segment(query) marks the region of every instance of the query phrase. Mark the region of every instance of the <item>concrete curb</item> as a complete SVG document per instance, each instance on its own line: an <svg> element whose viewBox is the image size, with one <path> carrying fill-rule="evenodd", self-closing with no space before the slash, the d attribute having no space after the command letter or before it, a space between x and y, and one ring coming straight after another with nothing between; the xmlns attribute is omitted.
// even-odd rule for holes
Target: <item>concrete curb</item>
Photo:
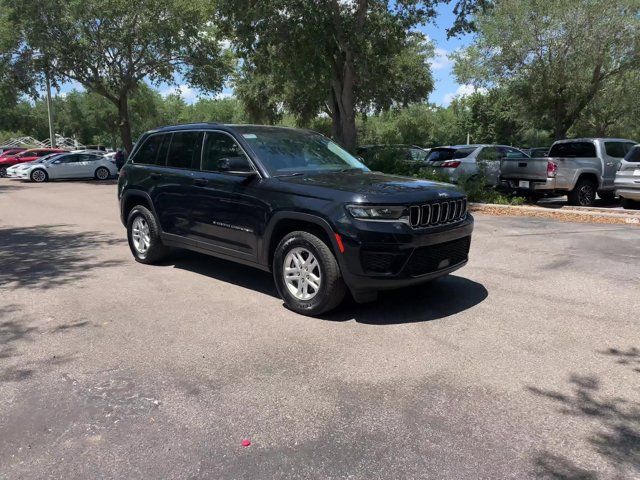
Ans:
<svg viewBox="0 0 640 480"><path fill-rule="evenodd" d="M556 219L562 221L585 223L614 224L622 224L636 226L640 226L640 211L636 211L622 210L612 211L600 208L569 208L565 207L559 208L548 208L532 206L522 206L491 204L469 203L469 211L474 212L497 216L521 216Z"/></svg>

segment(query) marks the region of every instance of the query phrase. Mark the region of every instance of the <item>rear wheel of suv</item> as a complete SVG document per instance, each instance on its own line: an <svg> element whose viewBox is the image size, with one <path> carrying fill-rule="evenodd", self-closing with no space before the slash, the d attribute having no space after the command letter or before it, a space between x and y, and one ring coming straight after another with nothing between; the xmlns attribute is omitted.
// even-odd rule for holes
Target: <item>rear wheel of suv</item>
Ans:
<svg viewBox="0 0 640 480"><path fill-rule="evenodd" d="M583 206L587 207L595 205L597 186L594 181L587 178L583 178L578 180L573 190L567 194L570 205Z"/></svg>
<svg viewBox="0 0 640 480"><path fill-rule="evenodd" d="M30 178L32 182L40 183L44 182L48 180L48 176L45 170L41 169L34 169L30 174Z"/></svg>
<svg viewBox="0 0 640 480"><path fill-rule="evenodd" d="M136 206L131 211L128 217L127 226L127 235L129 245L135 259L139 262L146 264L151 264L156 262L166 256L170 250L163 245L160 236L160 230L152 213L145 206Z"/></svg>
<svg viewBox="0 0 640 480"><path fill-rule="evenodd" d="M296 312L307 315L320 315L338 306L345 296L346 287L342 278L337 261L329 247L318 237L308 232L296 231L285 236L280 242L276 248L273 261L273 270L276 286L287 307Z"/></svg>

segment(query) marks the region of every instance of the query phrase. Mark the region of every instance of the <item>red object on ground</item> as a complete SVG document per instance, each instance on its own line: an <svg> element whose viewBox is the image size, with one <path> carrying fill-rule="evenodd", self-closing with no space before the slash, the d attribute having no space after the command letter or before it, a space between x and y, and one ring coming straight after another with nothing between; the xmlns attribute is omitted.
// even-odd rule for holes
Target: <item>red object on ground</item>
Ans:
<svg viewBox="0 0 640 480"><path fill-rule="evenodd" d="M248 439L243 439L241 444L243 447L247 447L251 445L251 441Z"/></svg>

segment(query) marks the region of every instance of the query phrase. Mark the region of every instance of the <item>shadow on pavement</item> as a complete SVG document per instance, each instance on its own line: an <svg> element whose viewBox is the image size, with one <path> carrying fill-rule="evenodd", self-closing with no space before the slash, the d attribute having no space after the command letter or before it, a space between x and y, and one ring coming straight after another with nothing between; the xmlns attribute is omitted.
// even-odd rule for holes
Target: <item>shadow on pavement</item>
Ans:
<svg viewBox="0 0 640 480"><path fill-rule="evenodd" d="M453 275L449 275L418 286L390 291L380 292L378 300L374 302L360 305L349 299L335 311L323 316L328 320L341 321L354 320L360 323L375 325L387 325L430 321L445 318L467 310L479 304L488 297L488 292L484 286L466 278Z"/></svg>
<svg viewBox="0 0 640 480"><path fill-rule="evenodd" d="M23 288L37 288L46 289L73 282L88 276L92 270L119 265L119 261L95 261L95 252L104 247L126 242L122 239L117 239L98 232L80 232L70 230L67 225L40 225L35 227L13 228L0 228L0 286L7 286L12 289Z"/></svg>
<svg viewBox="0 0 640 480"><path fill-rule="evenodd" d="M334 311L320 317L325 320L338 321L354 320L361 323L381 325L429 321L447 317L471 308L487 298L489 292L480 284L462 277L450 275L421 286L386 292L381 292L378 301L361 305L357 304L347 295L344 302ZM280 299L271 274L251 267L189 251L177 251L170 259L160 264L190 271Z"/></svg>
<svg viewBox="0 0 640 480"><path fill-rule="evenodd" d="M616 478L640 478L640 401L615 395L607 395L601 392L600 379L589 375L572 375L569 380L570 392L560 392L529 386L528 390L534 394L556 403L560 413L582 418L586 421L595 425L595 429L586 440L589 446L617 472ZM544 451L534 459L534 467L536 475L541 478L576 480L588 480L600 478L595 471L587 470L575 464L572 460ZM638 370L637 366L640 361L640 352L636 347L626 351L613 348L601 353L616 358L618 364Z"/></svg>

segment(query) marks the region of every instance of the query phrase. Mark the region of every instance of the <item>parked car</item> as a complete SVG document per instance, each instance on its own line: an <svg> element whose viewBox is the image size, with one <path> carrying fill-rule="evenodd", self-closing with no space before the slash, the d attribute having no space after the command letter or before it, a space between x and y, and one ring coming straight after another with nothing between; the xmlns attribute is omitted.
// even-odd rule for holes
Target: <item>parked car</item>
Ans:
<svg viewBox="0 0 640 480"><path fill-rule="evenodd" d="M616 174L614 184L616 194L622 199L623 208L640 208L640 145L635 145L627 154L621 162L619 169Z"/></svg>
<svg viewBox="0 0 640 480"><path fill-rule="evenodd" d="M609 138L582 138L556 141L551 147L548 157L525 159L521 161L503 161L501 167L501 178L515 191L534 199L546 195L567 195L570 205L593 206L596 200L596 191L602 199L611 200L615 197L614 181L618 167L622 159L636 143L632 140Z"/></svg>
<svg viewBox="0 0 640 480"><path fill-rule="evenodd" d="M62 155L58 155L46 160L39 164L33 164L28 168L17 172L16 177L25 180L30 180L37 183L58 179L83 178L94 178L100 180L105 180L117 173L115 166L101 155L80 153L67 153Z"/></svg>
<svg viewBox="0 0 640 480"><path fill-rule="evenodd" d="M528 156L522 151L513 147L502 145L476 144L478 145L462 145L438 147L431 149L427 161L428 166L433 168L435 172L443 173L454 183L458 183L462 177L469 177L483 173L488 184L494 186L498 184L500 173L500 160L507 158L527 158Z"/></svg>
<svg viewBox="0 0 640 480"><path fill-rule="evenodd" d="M31 162L37 159L53 153L62 153L66 151L62 149L42 148L38 148L36 149L29 149L12 156L8 156L0 159L0 177L6 177L6 169L11 166L21 163Z"/></svg>
<svg viewBox="0 0 640 480"><path fill-rule="evenodd" d="M403 171L407 174L417 173L422 168L426 167L426 160L430 151L419 146L397 145L365 145L357 148L357 153L362 159L366 166L373 170L378 170L387 173L391 173L391 171Z"/></svg>
<svg viewBox="0 0 640 480"><path fill-rule="evenodd" d="M26 148L20 147L3 147L5 148L0 148L0 158L7 156L16 155L16 154L26 150Z"/></svg>
<svg viewBox="0 0 640 480"><path fill-rule="evenodd" d="M328 138L309 130L247 125L194 124L162 128L143 134L119 174L118 193L122 223L126 226L129 245L134 258L141 263L153 263L165 256L168 247L186 248L272 272L279 293L289 308L303 314L318 315L339 305L348 289L358 303L373 300L380 290L419 284L456 270L466 264L473 227L473 217L467 212L465 196L454 186L423 180L372 172L356 158Z"/></svg>
<svg viewBox="0 0 640 480"><path fill-rule="evenodd" d="M40 164L47 160L59 155L64 155L59 153L53 153L43 157L39 158L31 162L21 163L8 167L6 173L8 178L20 178L19 173L24 170L26 170L37 164Z"/></svg>

